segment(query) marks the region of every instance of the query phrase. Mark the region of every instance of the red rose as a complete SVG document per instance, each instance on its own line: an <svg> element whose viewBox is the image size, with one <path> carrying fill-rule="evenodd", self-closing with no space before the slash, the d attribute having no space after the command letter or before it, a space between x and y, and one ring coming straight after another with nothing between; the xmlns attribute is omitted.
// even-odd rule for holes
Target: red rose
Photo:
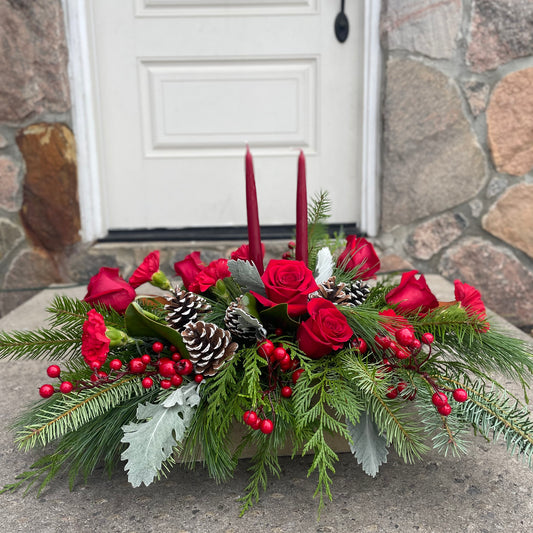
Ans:
<svg viewBox="0 0 533 533"><path fill-rule="evenodd" d="M346 319L333 303L322 298L314 298L309 301L307 308L310 318L300 324L297 335L299 347L305 354L314 359L318 359L335 350L342 348L344 344L352 337L353 333Z"/></svg>
<svg viewBox="0 0 533 533"><path fill-rule="evenodd" d="M337 266L345 271L358 269L353 279L367 280L374 277L380 267L380 261L371 243L364 238L353 235L349 235L346 239L347 243L345 250L340 255L337 261Z"/></svg>
<svg viewBox="0 0 533 533"><path fill-rule="evenodd" d="M288 303L288 313L292 316L298 316L306 312L307 306L308 294L309 294L319 289L314 279L311 271L302 261L284 260L278 260L274 259L269 262L265 271L261 278L264 284L266 292L266 298L252 291L252 293L260 303L268 307L284 303Z"/></svg>
<svg viewBox="0 0 533 533"><path fill-rule="evenodd" d="M194 251L182 260L175 263L174 267L176 274L182 278L185 288L189 291L189 285L194 281L196 277L202 270L206 268L205 264L200 260L200 251Z"/></svg>
<svg viewBox="0 0 533 533"><path fill-rule="evenodd" d="M100 304L113 309L120 313L124 313L129 304L134 300L136 294L134 289L119 275L119 268L102 267L97 274L90 279L84 301L92 305Z"/></svg>
<svg viewBox="0 0 533 533"><path fill-rule="evenodd" d="M463 306L467 312L469 316L476 316L481 321L486 321L486 310L479 291L473 287L456 279L454 282L455 288L455 300ZM489 324L487 322L481 330L486 332L489 328Z"/></svg>
<svg viewBox="0 0 533 533"><path fill-rule="evenodd" d="M438 306L438 301L429 288L422 273L418 279L415 277L418 271L413 270L403 274L399 285L388 293L385 298L388 304L397 304L396 310L403 314L416 313L425 313Z"/></svg>
<svg viewBox="0 0 533 533"><path fill-rule="evenodd" d="M105 361L109 350L110 340L106 335L106 326L102 315L92 308L87 314L87 318L82 327L82 341L81 352L86 363L91 367L94 362L99 363L100 367Z"/></svg>
<svg viewBox="0 0 533 533"><path fill-rule="evenodd" d="M222 258L212 262L206 267L198 273L194 280L190 284L188 290L197 293L203 292L215 285L218 280L231 276L230 272L227 265L228 261Z"/></svg>
<svg viewBox="0 0 533 533"><path fill-rule="evenodd" d="M249 244L243 244L236 250L232 252L230 256L232 260L238 260L238 259L246 261L251 261L249 253ZM262 254L263 260L265 255L265 245L261 242Z"/></svg>
<svg viewBox="0 0 533 533"><path fill-rule="evenodd" d="M147 255L139 267L134 271L129 280L129 284L134 288L136 288L143 284L151 281L154 274L159 271L160 257L160 252L156 250Z"/></svg>

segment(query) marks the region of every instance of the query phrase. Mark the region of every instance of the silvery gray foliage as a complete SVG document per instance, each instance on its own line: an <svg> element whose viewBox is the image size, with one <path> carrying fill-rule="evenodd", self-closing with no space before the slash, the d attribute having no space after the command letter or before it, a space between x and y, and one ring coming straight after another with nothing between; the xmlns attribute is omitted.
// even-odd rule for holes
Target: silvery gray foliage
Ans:
<svg viewBox="0 0 533 533"><path fill-rule="evenodd" d="M373 477L377 474L381 465L387 462L387 457L388 453L387 442L384 436L380 434L376 425L368 413L362 412L358 423L354 425L347 421L347 428L353 442L350 446L352 452L365 473Z"/></svg>
<svg viewBox="0 0 533 533"><path fill-rule="evenodd" d="M128 473L128 479L133 487L137 487L144 483L147 487L160 472L162 465L171 455L175 446L184 438L186 430L192 419L194 411L200 400L198 393L198 385L194 382L174 390L161 404L146 403L138 405L136 417L143 422L132 422L122 427L124 435L121 441L130 445L121 455L121 459L127 461L125 469Z"/></svg>
<svg viewBox="0 0 533 533"><path fill-rule="evenodd" d="M228 260L228 268L234 279L242 288L246 292L253 291L263 296L266 296L265 288L260 275L255 265L251 262L245 261L239 259L237 260Z"/></svg>
<svg viewBox="0 0 533 533"><path fill-rule="evenodd" d="M256 318L252 316L243 309L238 308L234 308L232 312L238 316L239 322L239 326L244 330L251 328L256 330L256 335L257 339L262 339L266 338L267 334L267 330L263 326L261 322Z"/></svg>
<svg viewBox="0 0 533 533"><path fill-rule="evenodd" d="M318 251L317 256L317 260L314 277L317 284L321 284L331 278L333 274L334 263L330 248L324 247Z"/></svg>

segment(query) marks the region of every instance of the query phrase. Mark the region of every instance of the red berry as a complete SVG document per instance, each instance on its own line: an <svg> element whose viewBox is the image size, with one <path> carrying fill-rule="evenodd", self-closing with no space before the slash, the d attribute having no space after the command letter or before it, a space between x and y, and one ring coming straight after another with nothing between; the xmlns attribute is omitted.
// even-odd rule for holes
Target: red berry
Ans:
<svg viewBox="0 0 533 533"><path fill-rule="evenodd" d="M305 370L301 368L296 370L295 370L292 375L292 380L293 384L297 384L296 383L301 376L305 371Z"/></svg>
<svg viewBox="0 0 533 533"><path fill-rule="evenodd" d="M194 377L194 381L199 384L200 383L204 380L204 376L201 374L196 374Z"/></svg>
<svg viewBox="0 0 533 533"><path fill-rule="evenodd" d="M65 381L61 383L60 388L60 392L64 394L66 394L70 393L73 389L73 385L72 383L68 381Z"/></svg>
<svg viewBox="0 0 533 533"><path fill-rule="evenodd" d="M175 361L179 361L181 358L181 354L179 352L176 352L172 353L172 360Z"/></svg>
<svg viewBox="0 0 533 533"><path fill-rule="evenodd" d="M393 399L397 397L398 395L398 390L393 386L389 386L387 390L386 396L391 399Z"/></svg>
<svg viewBox="0 0 533 533"><path fill-rule="evenodd" d="M289 386L285 386L281 388L281 396L285 398L290 398L293 392L292 388Z"/></svg>
<svg viewBox="0 0 533 533"><path fill-rule="evenodd" d="M380 335L376 335L374 339L376 343L377 344L383 349L387 349L391 344L392 340L388 336Z"/></svg>
<svg viewBox="0 0 533 533"><path fill-rule="evenodd" d="M468 397L467 391L461 388L458 388L453 391L453 397L456 401L461 403L466 401Z"/></svg>
<svg viewBox="0 0 533 533"><path fill-rule="evenodd" d="M161 388L165 389L169 389L172 385L172 384L171 380L168 380L164 379L166 380L161 380L160 383Z"/></svg>
<svg viewBox="0 0 533 533"><path fill-rule="evenodd" d="M50 365L47 369L47 375L51 378L55 378L59 377L61 370L59 366L57 365Z"/></svg>
<svg viewBox="0 0 533 533"><path fill-rule="evenodd" d="M107 373L102 371L98 371L91 375L90 379L92 382L96 382L102 379L107 378Z"/></svg>
<svg viewBox="0 0 533 533"><path fill-rule="evenodd" d="M403 346L410 346L413 341L415 340L415 336L412 330L408 326L400 329L395 332L395 336L398 343Z"/></svg>
<svg viewBox="0 0 533 533"><path fill-rule="evenodd" d="M390 372L393 370L389 360L390 359L384 358L383 357L382 364L385 368L384 369L385 372Z"/></svg>
<svg viewBox="0 0 533 533"><path fill-rule="evenodd" d="M158 371L161 376L166 377L170 377L176 374L175 364L172 360L168 359L166 359L159 362Z"/></svg>
<svg viewBox="0 0 533 533"><path fill-rule="evenodd" d="M282 371L286 371L290 369L292 366L292 361L289 355L287 354L284 358L284 359L280 361L280 368Z"/></svg>
<svg viewBox="0 0 533 533"><path fill-rule="evenodd" d="M406 389L407 385L405 382L399 382L396 388L399 394L400 394Z"/></svg>
<svg viewBox="0 0 533 533"><path fill-rule="evenodd" d="M272 353L273 358L278 361L282 361L284 359L288 356L287 352L284 348L280 346L275 348Z"/></svg>
<svg viewBox="0 0 533 533"><path fill-rule="evenodd" d="M427 332L428 333L424 333L421 337L421 342L428 345L432 344L434 341L434 337L431 333Z"/></svg>
<svg viewBox="0 0 533 533"><path fill-rule="evenodd" d="M448 404L448 399L446 395L442 393L438 392L435 392L432 396L432 403L437 407L439 407Z"/></svg>
<svg viewBox="0 0 533 533"><path fill-rule="evenodd" d="M258 354L265 358L267 358L271 355L275 348L275 347L272 341L268 339L266 339L260 343L257 348L257 350Z"/></svg>
<svg viewBox="0 0 533 533"><path fill-rule="evenodd" d="M183 379L181 375L176 374L172 376L171 377L171 384L174 386L178 387L183 383Z"/></svg>
<svg viewBox="0 0 533 533"><path fill-rule="evenodd" d="M359 337L357 338L352 340L350 344L355 350L359 351L359 353L364 354L367 352L368 348L367 344L365 340Z"/></svg>
<svg viewBox="0 0 533 533"><path fill-rule="evenodd" d="M144 388L147 389L151 388L153 385L153 379L150 377L144 377L141 383Z"/></svg>
<svg viewBox="0 0 533 533"><path fill-rule="evenodd" d="M262 433L267 434L271 434L274 429L274 423L269 419L265 419L261 421L259 428Z"/></svg>
<svg viewBox="0 0 533 533"><path fill-rule="evenodd" d="M276 328L274 332L275 335L279 337L279 336L283 335L283 329L281 328Z"/></svg>
<svg viewBox="0 0 533 533"><path fill-rule="evenodd" d="M421 341L417 339L413 339L415 340L411 343L410 348L415 351L416 351L420 350L421 346Z"/></svg>
<svg viewBox="0 0 533 533"><path fill-rule="evenodd" d="M169 347L169 351L172 353L174 353L178 351L177 347L173 345L170 345Z"/></svg>
<svg viewBox="0 0 533 533"><path fill-rule="evenodd" d="M296 245L297 244L293 241L289 241L288 245L289 249L295 249Z"/></svg>
<svg viewBox="0 0 533 533"><path fill-rule="evenodd" d="M400 346L394 345L393 351L395 356L399 359L406 359L410 357L411 353L405 349Z"/></svg>
<svg viewBox="0 0 533 533"><path fill-rule="evenodd" d="M151 359L150 355L146 354L145 354L141 356L141 361L146 365L147 365L151 363Z"/></svg>
<svg viewBox="0 0 533 533"><path fill-rule="evenodd" d="M114 359L110 361L110 368L113 370L120 370L122 367L122 361L118 359Z"/></svg>
<svg viewBox="0 0 533 533"><path fill-rule="evenodd" d="M133 358L129 363L129 368L131 373L138 374L143 373L146 369L146 365L142 362L141 358Z"/></svg>
<svg viewBox="0 0 533 533"><path fill-rule="evenodd" d="M252 424L249 424L252 429L257 430L259 429L261 424L262 420L261 418L257 417L256 421Z"/></svg>
<svg viewBox="0 0 533 533"><path fill-rule="evenodd" d="M445 416L447 416L450 414L452 410L451 406L447 403L436 408L441 415Z"/></svg>
<svg viewBox="0 0 533 533"><path fill-rule="evenodd" d="M246 424L250 426L254 425L257 421L258 417L255 411L249 410L243 414L243 420Z"/></svg>
<svg viewBox="0 0 533 533"><path fill-rule="evenodd" d="M51 397L54 393L55 392L54 387L50 384L45 384L40 387L39 392L40 396L43 398L47 398Z"/></svg>
<svg viewBox="0 0 533 533"><path fill-rule="evenodd" d="M176 363L176 372L181 375L189 375L193 370L193 365L190 360L186 359L183 359Z"/></svg>
<svg viewBox="0 0 533 533"><path fill-rule="evenodd" d="M89 365L91 369L96 370L100 369L102 367L102 363L99 361L91 361Z"/></svg>
<svg viewBox="0 0 533 533"><path fill-rule="evenodd" d="M155 342L154 342L152 346L152 350L157 354L161 353L164 349L164 344L158 341L157 341Z"/></svg>

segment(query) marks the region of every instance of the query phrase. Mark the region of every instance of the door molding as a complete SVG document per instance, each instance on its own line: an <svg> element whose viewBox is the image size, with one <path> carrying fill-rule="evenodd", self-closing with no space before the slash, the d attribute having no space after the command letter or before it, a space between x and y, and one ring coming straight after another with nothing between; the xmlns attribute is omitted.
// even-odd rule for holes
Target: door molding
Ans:
<svg viewBox="0 0 533 533"><path fill-rule="evenodd" d="M105 199L102 194L102 183L105 178L104 173L102 142L98 126L100 122L97 96L98 91L96 71L91 59L94 40L92 32L90 0L62 0L69 53L69 71L73 127L77 148L78 185L81 222L81 235L83 242L91 242L106 235L108 229L105 213ZM376 236L379 230L379 166L381 59L379 36L379 24L381 0L364 0L364 61L362 147L362 185L360 229L370 236Z"/></svg>

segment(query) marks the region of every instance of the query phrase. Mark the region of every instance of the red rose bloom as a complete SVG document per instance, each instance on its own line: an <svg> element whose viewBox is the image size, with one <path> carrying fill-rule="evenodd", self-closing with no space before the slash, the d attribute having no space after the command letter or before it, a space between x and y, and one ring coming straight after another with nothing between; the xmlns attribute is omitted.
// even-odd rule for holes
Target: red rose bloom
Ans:
<svg viewBox="0 0 533 533"><path fill-rule="evenodd" d="M307 306L307 295L319 289L314 279L311 271L302 261L284 260L278 260L274 259L269 262L265 271L261 278L264 284L266 292L266 298L252 291L252 293L260 303L268 307L284 303L288 303L288 313L292 316L298 316L306 312Z"/></svg>
<svg viewBox="0 0 533 533"><path fill-rule="evenodd" d="M462 305L470 316L476 316L481 321L486 321L486 310L479 291L473 287L456 279L454 282L455 288L455 300ZM481 330L482 331L486 331L490 328L487 322Z"/></svg>
<svg viewBox="0 0 533 533"><path fill-rule="evenodd" d="M305 354L314 359L318 359L335 350L342 348L344 344L352 337L353 333L348 324L346 319L333 303L322 298L314 298L309 301L307 308L310 318L300 324L297 334L299 347Z"/></svg>
<svg viewBox="0 0 533 533"><path fill-rule="evenodd" d="M82 327L82 341L81 352L86 363L91 367L93 363L97 362L101 365L105 362L109 348L110 340L106 335L106 326L102 315L92 308L87 314L87 318Z"/></svg>
<svg viewBox="0 0 533 533"><path fill-rule="evenodd" d="M147 255L139 267L134 271L129 280L129 283L134 289L145 283L150 282L154 274L159 271L160 257L160 252L156 250Z"/></svg>
<svg viewBox="0 0 533 533"><path fill-rule="evenodd" d="M364 238L359 238L353 234L346 237L347 244L345 249L340 255L337 261L337 266L345 271L349 271L354 269L358 269L354 279L368 280L374 277L380 267L380 261L376 253L372 244Z"/></svg>
<svg viewBox="0 0 533 533"><path fill-rule="evenodd" d="M400 282L398 286L390 291L386 296L386 300L388 304L397 304L396 310L402 314L419 313L419 314L428 312L429 310L438 306L438 301L429 288L422 273L417 280L415 276L419 271L413 270L403 274Z"/></svg>
<svg viewBox="0 0 533 533"><path fill-rule="evenodd" d="M113 309L122 314L123 314L128 306L135 298L135 291L119 274L119 268L102 267L97 274L90 279L84 301L92 305L100 304Z"/></svg>
<svg viewBox="0 0 533 533"><path fill-rule="evenodd" d="M216 284L218 280L231 276L230 272L227 265L228 261L222 258L212 262L206 267L198 273L194 280L189 285L189 290L196 293L200 293L205 291Z"/></svg>
<svg viewBox="0 0 533 533"><path fill-rule="evenodd" d="M249 250L249 244L243 244L236 250L232 252L230 256L232 260L238 260L238 259L246 261L251 261ZM265 255L265 245L261 243L262 254L263 260Z"/></svg>
<svg viewBox="0 0 533 533"><path fill-rule="evenodd" d="M201 260L199 251L194 251L182 260L175 263L174 267L176 274L182 278L184 286L188 291L190 285L201 271L207 267Z"/></svg>

